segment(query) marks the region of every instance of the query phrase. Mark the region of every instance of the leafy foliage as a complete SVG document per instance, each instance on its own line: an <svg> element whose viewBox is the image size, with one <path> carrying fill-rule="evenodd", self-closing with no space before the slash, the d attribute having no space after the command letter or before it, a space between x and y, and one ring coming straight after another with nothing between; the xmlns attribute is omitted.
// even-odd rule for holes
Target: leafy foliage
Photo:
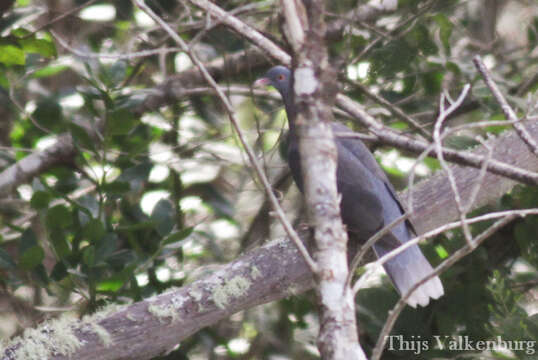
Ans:
<svg viewBox="0 0 538 360"><path fill-rule="evenodd" d="M195 279L212 264L228 262L242 254L241 244L261 243L261 238L283 235L267 210L262 210L263 194L217 99L201 83L185 54L168 53L155 56L81 56L90 52L119 55L176 44L148 25L130 1L97 2L86 9L98 6L114 13L111 20L81 18L80 12L41 28L40 7L48 7L49 14L59 14L80 5L80 1L52 2L46 5L34 0L19 1L0 18L0 122L4 135L0 136L0 172L31 153L48 147L59 133L71 136L77 155L50 169L2 200L0 212L0 283L5 297L19 298L35 307L75 307L80 316L108 303L126 303L140 300ZM444 90L453 95L466 83L473 83L473 97L450 126L503 118L502 112L469 63L473 53L486 52L499 84L521 115L531 110L526 98L535 99L538 80L527 84L537 70L538 10L532 2L520 2L527 14L524 21L513 15L505 21L518 25L517 35L506 35L497 16L498 39L490 44L484 38L487 24L477 11L488 6L480 1L430 1L408 0L398 2L398 9L367 22L350 22L340 38L329 43L335 63L345 64L338 73L347 94L364 103L386 126L410 132L409 125L363 95L353 84L359 81L418 120L429 131L437 109L439 96ZM435 347L435 335L468 336L474 340L494 339L532 341L538 338L536 303L538 276L537 216L516 220L442 275L446 295L427 309L405 309L391 334L426 341L432 346L420 353L420 359L457 358L482 358L482 351L457 351ZM230 320L200 331L162 359L211 358L316 358L317 308L312 294L307 293L235 314ZM205 62L221 57L227 65L231 55L252 47L241 35L206 21L205 15L184 2L154 1L148 3L178 30ZM245 92L232 95L242 127L264 163L271 180L280 178L283 167L284 119L279 104L268 98L245 96ZM358 292L357 311L363 348L370 353L398 295L385 277L379 283ZM238 15L284 44L278 25L277 6L271 2L234 1L221 4L230 10L246 6ZM476 212L538 207L538 189L519 186L493 204ZM435 265L465 244L460 230L444 234L423 245L423 251ZM158 106L148 107L146 102L172 74L191 71L181 84L182 90L201 90ZM379 147L376 154L396 185L405 186L411 156ZM460 132L446 139L445 146L466 150L478 144L475 137L502 133L507 127L492 126ZM249 85L270 63L255 61L235 76L228 76L226 68L215 75L222 85ZM300 199L294 187L281 190L288 213L301 212ZM356 1L331 2L330 22L354 10ZM511 353L490 352L491 358L530 359L537 355L515 350ZM409 351L388 348L383 359L405 359L412 355ZM438 161L428 158L421 165L423 178L439 168ZM0 333L5 339L20 329L1 328ZM252 225L259 209L264 229ZM473 234L482 231L489 223L472 226Z"/></svg>

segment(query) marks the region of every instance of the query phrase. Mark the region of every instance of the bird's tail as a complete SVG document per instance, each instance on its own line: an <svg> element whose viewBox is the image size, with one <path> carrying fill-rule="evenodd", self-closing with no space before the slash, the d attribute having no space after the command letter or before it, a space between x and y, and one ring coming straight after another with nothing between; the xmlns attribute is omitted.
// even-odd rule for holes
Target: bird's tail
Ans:
<svg viewBox="0 0 538 360"><path fill-rule="evenodd" d="M422 280L426 276L432 272L432 267L417 245L413 245L393 258L384 263L384 267L398 291L403 297L413 286ZM441 281L437 275L419 286L407 300L408 305L415 308L417 304L424 307L429 304L430 298L437 299L445 293ZM383 255L387 252L382 245L375 244L374 249L378 257Z"/></svg>

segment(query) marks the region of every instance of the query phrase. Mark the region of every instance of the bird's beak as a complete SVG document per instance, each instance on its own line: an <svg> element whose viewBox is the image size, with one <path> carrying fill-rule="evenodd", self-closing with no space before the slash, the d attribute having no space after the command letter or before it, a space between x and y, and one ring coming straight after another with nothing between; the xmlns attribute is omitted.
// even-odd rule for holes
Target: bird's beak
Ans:
<svg viewBox="0 0 538 360"><path fill-rule="evenodd" d="M270 84L270 79L265 77L263 77L258 79L253 83L254 87L261 88L259 87L264 87Z"/></svg>

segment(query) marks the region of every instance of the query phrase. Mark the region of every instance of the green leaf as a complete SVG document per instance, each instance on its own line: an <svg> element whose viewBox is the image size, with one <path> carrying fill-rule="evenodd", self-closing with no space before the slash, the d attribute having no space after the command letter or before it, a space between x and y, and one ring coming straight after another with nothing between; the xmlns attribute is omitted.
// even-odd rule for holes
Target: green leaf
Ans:
<svg viewBox="0 0 538 360"><path fill-rule="evenodd" d="M127 74L127 63L124 61L120 60L120 61L115 62L110 68L108 72L111 83L115 86L117 85L124 80Z"/></svg>
<svg viewBox="0 0 538 360"><path fill-rule="evenodd" d="M60 124L62 124L63 120L62 108L55 99L50 98L39 101L36 108L32 114L38 123L48 129L58 129Z"/></svg>
<svg viewBox="0 0 538 360"><path fill-rule="evenodd" d="M53 228L66 228L72 224L72 217L70 212L66 206L62 205L56 205L47 211L46 219L46 223L48 227Z"/></svg>
<svg viewBox="0 0 538 360"><path fill-rule="evenodd" d="M174 225L174 218L175 212L171 202L166 199L161 199L155 206L153 210L151 215L151 219L155 221L156 225L156 229L160 236L164 236L168 235L172 229Z"/></svg>
<svg viewBox="0 0 538 360"><path fill-rule="evenodd" d="M56 57L57 55L56 48L52 42L48 40L43 39L31 38L18 39L19 43L22 47L25 52L30 53L35 53L47 58Z"/></svg>
<svg viewBox="0 0 538 360"><path fill-rule="evenodd" d="M423 161L424 163L429 169L434 171L437 170L441 169L441 167L439 162L440 161L434 158L426 157Z"/></svg>
<svg viewBox="0 0 538 360"><path fill-rule="evenodd" d="M19 266L24 270L28 270L32 269L41 263L44 258L44 250L40 246L36 245L29 248L20 255L19 260Z"/></svg>
<svg viewBox="0 0 538 360"><path fill-rule="evenodd" d="M119 96L115 99L117 108L126 108L124 109L134 108L140 105L148 98L149 94L141 91L140 92L130 93L125 95L121 95Z"/></svg>
<svg viewBox="0 0 538 360"><path fill-rule="evenodd" d="M82 147L90 150L94 152L95 152L95 143L84 128L74 123L70 123L69 126L70 131L72 136L76 143L80 144Z"/></svg>
<svg viewBox="0 0 538 360"><path fill-rule="evenodd" d="M0 45L0 63L3 63L8 66L17 65L25 65L25 54L23 50L16 46L8 44Z"/></svg>
<svg viewBox="0 0 538 360"><path fill-rule="evenodd" d="M440 258L442 259L446 259L444 258L448 257L448 253L445 248L441 245L437 245L435 248L435 250Z"/></svg>
<svg viewBox="0 0 538 360"><path fill-rule="evenodd" d="M132 263L136 261L137 261L137 257L134 251L125 249L116 252L107 259L107 263L109 263L112 267L117 268L121 268L125 267L128 263Z"/></svg>
<svg viewBox="0 0 538 360"><path fill-rule="evenodd" d="M49 192L43 191L36 191L32 196L30 203L31 207L37 210L47 208L52 198L51 194Z"/></svg>
<svg viewBox="0 0 538 360"><path fill-rule="evenodd" d="M376 77L388 75L392 76L396 72L406 70L417 56L417 48L404 41L392 41L372 51L372 60L368 75L371 79L375 79Z"/></svg>
<svg viewBox="0 0 538 360"><path fill-rule="evenodd" d="M101 186L101 189L105 192L111 194L123 194L129 191L130 189L130 183L117 180L115 181L110 183L106 183Z"/></svg>
<svg viewBox="0 0 538 360"><path fill-rule="evenodd" d="M49 235L49 239L58 258L63 259L67 258L71 254L71 250L66 234L62 230L58 229L52 229Z"/></svg>
<svg viewBox="0 0 538 360"><path fill-rule="evenodd" d="M51 66L46 66L34 72L31 76L33 78L44 78L53 76L59 74L64 71L68 69L69 67L65 65L49 65Z"/></svg>
<svg viewBox="0 0 538 360"><path fill-rule="evenodd" d="M109 113L107 119L107 129L110 134L115 135L124 135L128 133L136 125L137 119L133 115L130 110L126 109L117 109Z"/></svg>
<svg viewBox="0 0 538 360"><path fill-rule="evenodd" d="M85 247L83 251L83 260L85 264L89 266L93 266L95 263L95 247L92 245Z"/></svg>
<svg viewBox="0 0 538 360"><path fill-rule="evenodd" d="M180 241L186 238L191 235L194 229L194 227L189 227L187 228L180 230L182 231L175 232L166 237L162 242L162 245L165 245Z"/></svg>
<svg viewBox="0 0 538 360"><path fill-rule="evenodd" d="M67 268L64 263L61 261L57 263L56 264L50 273L50 277L54 280L56 281L60 281L63 279L68 275Z"/></svg>
<svg viewBox="0 0 538 360"><path fill-rule="evenodd" d="M515 227L514 236L520 249L522 257L529 262L532 266L538 266L538 243L536 240L536 235L538 232L538 221L537 223L538 216L528 216L523 221L518 223Z"/></svg>
<svg viewBox="0 0 538 360"><path fill-rule="evenodd" d="M5 71L2 70L3 66L1 66L0 69L0 87L4 88L5 89L9 89L10 85L9 80L6 75Z"/></svg>
<svg viewBox="0 0 538 360"><path fill-rule="evenodd" d="M456 63L449 61L445 63L445 65L446 69L451 72L455 75L457 76L461 76L461 72L460 68Z"/></svg>
<svg viewBox="0 0 538 360"><path fill-rule="evenodd" d="M139 164L133 167L128 168L122 171L121 175L118 177L117 181L129 182L131 190L141 190L143 183L147 181L151 170L154 165L148 162Z"/></svg>
<svg viewBox="0 0 538 360"><path fill-rule="evenodd" d="M442 83L444 76L444 71L436 71L435 72L433 68L432 71L422 74L421 77L426 93L433 95L437 94L441 91Z"/></svg>
<svg viewBox="0 0 538 360"><path fill-rule="evenodd" d="M24 28L15 28L17 29L13 29L10 34L11 35L18 38L21 38L32 35L30 34L32 33L28 30Z"/></svg>
<svg viewBox="0 0 538 360"><path fill-rule="evenodd" d="M150 229L154 227L155 225L155 221L150 220L152 221L148 221L138 222L134 224L127 225L123 225L119 227L118 226L118 230L125 231L136 231Z"/></svg>
<svg viewBox="0 0 538 360"><path fill-rule="evenodd" d="M40 262L37 266L32 269L32 278L36 279L37 282L42 286L47 286L48 283L49 285L49 278L45 266L41 263Z"/></svg>
<svg viewBox="0 0 538 360"><path fill-rule="evenodd" d="M106 280L100 282L96 287L97 291L108 292L115 292L121 289L121 288L125 282L125 281L122 276L118 275L110 278Z"/></svg>
<svg viewBox="0 0 538 360"><path fill-rule="evenodd" d="M15 263L11 257L4 249L0 248L0 268L7 269L11 269L15 268L16 264Z"/></svg>
<svg viewBox="0 0 538 360"><path fill-rule="evenodd" d="M83 229L82 233L85 238L89 240L92 244L97 242L103 237L105 233L105 229L103 224L100 220L96 219L90 219L86 224Z"/></svg>
<svg viewBox="0 0 538 360"><path fill-rule="evenodd" d="M19 253L21 254L25 252L28 249L37 245L37 242L35 234L31 228L25 230L22 234L20 238L19 245Z"/></svg>

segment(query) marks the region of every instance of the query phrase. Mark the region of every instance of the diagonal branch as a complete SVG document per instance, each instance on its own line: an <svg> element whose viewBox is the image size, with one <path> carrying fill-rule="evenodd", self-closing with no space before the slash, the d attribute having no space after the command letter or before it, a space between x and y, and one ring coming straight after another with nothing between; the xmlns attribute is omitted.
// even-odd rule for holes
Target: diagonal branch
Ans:
<svg viewBox="0 0 538 360"><path fill-rule="evenodd" d="M486 84L501 107L506 118L513 123L514 128L521 138L528 146L535 155L538 156L538 145L536 141L529 133L522 122L520 122L515 112L509 104L492 78L491 75L479 55L478 55L473 58L474 64L482 76Z"/></svg>
<svg viewBox="0 0 538 360"><path fill-rule="evenodd" d="M226 12L226 11L206 0L188 0L219 19L223 24L235 30L244 37L252 42L261 49L273 59L287 66L291 66L291 58L286 52L281 49L255 29L246 24L236 17ZM421 152L428 148L428 143L411 139L407 137L391 132L384 131L384 127L370 115L366 111L362 106L343 94L338 94L336 100L336 105L346 112L366 127L383 142L392 145L401 146L416 152ZM538 184L538 173L521 169L496 160L493 159L488 161L487 170L496 174L506 176L513 179L530 185L534 185ZM451 150L444 150L443 152L447 160L456 161L462 164L480 168L487 160L487 156L479 156L466 152Z"/></svg>
<svg viewBox="0 0 538 360"><path fill-rule="evenodd" d="M22 338L14 338L0 354L0 360L13 360L26 346L35 351L39 341L47 341L39 349L49 352L49 359L59 360L76 359L82 360L149 359L170 350L178 343L205 327L227 318L234 313L262 304L298 294L313 287L312 275L303 259L292 244L285 240L274 240L266 245L249 252L210 275L184 287L130 305L102 310L93 317L81 319L67 318L45 323L39 329L29 329ZM444 203L451 196L449 192L437 191L438 183L434 181L424 181L415 190L421 202L417 203L415 225L424 231L436 228L432 224L443 224L456 218L458 214L430 213L429 206L439 202ZM499 212L467 219L469 223L505 218L512 215L523 216L538 213L538 209ZM448 224L426 235L430 236L461 225L457 222ZM62 355L57 348L66 347L66 342L71 342L71 348ZM467 188L462 188L462 196L466 196ZM441 181L448 182L445 176ZM302 233L301 237L305 238L307 234Z"/></svg>
<svg viewBox="0 0 538 360"><path fill-rule="evenodd" d="M325 0L300 1L281 0L281 4L286 22L286 36L293 49L294 62L292 85L294 102L291 106L297 111L292 114L289 104L287 108L290 125L290 145L297 140L308 219L314 230L314 254L319 270L315 277L320 327L317 339L317 346L323 359L332 359L367 360L364 352L359 343L355 310L354 297L346 281L349 271L347 261L347 234L340 216L340 196L337 189L337 150L330 124L333 120L332 108L335 98L337 88L333 69L329 64L327 47L324 40L326 33L325 14Z"/></svg>
<svg viewBox="0 0 538 360"><path fill-rule="evenodd" d="M256 157L252 148L246 140L234 115L234 109L230 102L222 90L208 72L202 63L191 50L181 37L176 33L159 17L141 0L134 0L138 7L142 10L161 26L182 49L186 52L202 74L207 83L216 91L219 98L224 105L231 123L236 131L240 141L248 155L250 161L253 166L274 209L276 214L287 234L293 242L305 260L312 272L317 273L317 265L310 256L305 246L294 230L283 211L263 170Z"/></svg>
<svg viewBox="0 0 538 360"><path fill-rule="evenodd" d="M42 151L33 153L27 156L5 169L0 174L0 198L10 193L18 186L29 181L34 177L48 170L53 167L63 164L71 164L78 151L77 151L69 134L63 134L57 138L56 143L50 147Z"/></svg>

